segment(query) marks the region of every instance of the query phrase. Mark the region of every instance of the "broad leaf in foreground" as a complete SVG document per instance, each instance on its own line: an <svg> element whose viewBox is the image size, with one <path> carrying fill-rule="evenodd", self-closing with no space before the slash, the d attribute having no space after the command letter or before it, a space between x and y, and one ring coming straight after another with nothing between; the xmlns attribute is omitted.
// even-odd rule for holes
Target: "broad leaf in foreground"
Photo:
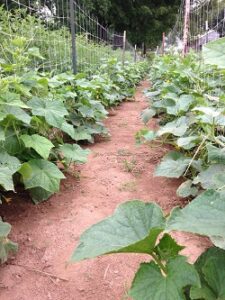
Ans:
<svg viewBox="0 0 225 300"><path fill-rule="evenodd" d="M20 172L23 178L23 181L26 189L30 189L38 187L40 187L49 192L53 193L59 191L60 178L61 179L65 178L65 177L62 172L58 169L56 165L48 161L41 159L33 159L35 160L31 160L28 162L23 164L23 165L19 172Z"/></svg>
<svg viewBox="0 0 225 300"><path fill-rule="evenodd" d="M194 266L186 262L186 258L182 256L177 256L177 257L170 259L166 266L167 274L165 275L162 274L160 269L154 262L146 263L141 264L141 266L136 275L133 282L132 287L129 293L131 297L135 300L157 300L161 299L172 300L181 300L185 299L184 288L190 285L199 286L200 288L200 280L197 272Z"/></svg>
<svg viewBox="0 0 225 300"><path fill-rule="evenodd" d="M71 262L73 262L95 257L101 255L112 253L128 253L132 252L137 253L146 253L150 254L154 247L159 234L164 228L164 222L165 222L162 211L159 206L153 203L144 203L136 200L124 203L118 207L114 214L110 217L93 226L85 232L83 234L80 239L80 243L71 258Z"/></svg>
<svg viewBox="0 0 225 300"><path fill-rule="evenodd" d="M176 207L172 212L168 220L166 228L169 231L174 230L194 233L214 238L217 237L224 240L225 238L225 197L224 193L220 193L213 190L210 190L203 193L182 209ZM216 240L218 239L214 239L214 243L217 245ZM219 243L218 246L222 246Z"/></svg>
<svg viewBox="0 0 225 300"><path fill-rule="evenodd" d="M61 152L68 163L74 162L81 163L86 163L87 161L88 155L90 154L90 150L86 149L86 150L81 148L79 145L75 144L65 144L61 146L60 147L60 152Z"/></svg>
<svg viewBox="0 0 225 300"><path fill-rule="evenodd" d="M22 134L21 138L26 148L33 148L39 155L45 159L48 159L51 149L55 146L51 143L51 141L44 137L37 134L29 135L25 135L27 134L23 135Z"/></svg>
<svg viewBox="0 0 225 300"><path fill-rule="evenodd" d="M182 176L189 164L191 160L192 159L190 159L186 157L182 154L178 152L172 151L174 152L171 152L164 157L161 163L157 166L155 171L154 176L160 176L170 178L178 178Z"/></svg>

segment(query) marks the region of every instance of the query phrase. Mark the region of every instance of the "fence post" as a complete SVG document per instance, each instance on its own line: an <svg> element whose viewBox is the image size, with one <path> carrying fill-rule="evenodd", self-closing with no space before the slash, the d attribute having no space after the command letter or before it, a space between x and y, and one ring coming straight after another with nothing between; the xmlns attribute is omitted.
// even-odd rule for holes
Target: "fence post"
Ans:
<svg viewBox="0 0 225 300"><path fill-rule="evenodd" d="M122 59L122 63L124 66L125 62L125 58L126 44L126 31L124 31L123 40L123 46Z"/></svg>
<svg viewBox="0 0 225 300"><path fill-rule="evenodd" d="M71 35L72 59L72 69L74 74L78 73L77 72L77 59L76 42L76 35L75 22L75 18L76 8L74 4L74 0L70 0L70 19Z"/></svg>
<svg viewBox="0 0 225 300"><path fill-rule="evenodd" d="M183 56L185 56L187 54L188 50L188 39L190 18L190 0L185 0L185 17L184 22L183 39Z"/></svg>
<svg viewBox="0 0 225 300"><path fill-rule="evenodd" d="M165 51L165 32L163 32L162 37L162 55L164 55Z"/></svg>
<svg viewBox="0 0 225 300"><path fill-rule="evenodd" d="M137 46L135 43L134 52L134 61L136 64L137 60Z"/></svg>

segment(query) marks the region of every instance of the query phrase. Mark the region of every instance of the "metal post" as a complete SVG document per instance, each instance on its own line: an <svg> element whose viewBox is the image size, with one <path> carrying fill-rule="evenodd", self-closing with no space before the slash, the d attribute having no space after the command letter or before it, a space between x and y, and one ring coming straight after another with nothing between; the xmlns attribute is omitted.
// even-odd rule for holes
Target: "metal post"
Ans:
<svg viewBox="0 0 225 300"><path fill-rule="evenodd" d="M190 0L185 0L185 17L184 22L183 39L183 56L185 56L187 54L188 50L188 38L190 22Z"/></svg>
<svg viewBox="0 0 225 300"><path fill-rule="evenodd" d="M75 5L74 0L70 0L70 20L71 34L72 52L72 65L73 73L76 74L77 72L77 59L76 42L76 35L75 22L76 4Z"/></svg>
<svg viewBox="0 0 225 300"><path fill-rule="evenodd" d="M123 40L123 46L122 59L122 63L124 66L125 62L125 58L126 44L126 31L124 31Z"/></svg>
<svg viewBox="0 0 225 300"><path fill-rule="evenodd" d="M137 46L135 43L134 52L134 61L136 64L137 60Z"/></svg>

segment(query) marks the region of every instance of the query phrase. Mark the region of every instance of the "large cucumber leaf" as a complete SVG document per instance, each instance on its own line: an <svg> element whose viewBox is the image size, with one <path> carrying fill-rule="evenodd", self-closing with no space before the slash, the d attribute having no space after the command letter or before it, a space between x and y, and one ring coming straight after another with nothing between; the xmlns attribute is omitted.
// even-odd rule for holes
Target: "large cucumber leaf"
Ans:
<svg viewBox="0 0 225 300"><path fill-rule="evenodd" d="M225 187L225 165L217 164L213 164L215 165L210 165L207 169L199 173L198 176L192 182L196 184L201 183L201 186L205 189L224 189Z"/></svg>
<svg viewBox="0 0 225 300"><path fill-rule="evenodd" d="M59 128L61 128L62 125L65 120L64 121L64 116L69 114L68 113L63 102L59 100L43 99L39 99L41 98L34 97L33 99L28 102L28 104L32 110L33 115L42 116L43 116L48 123L52 126Z"/></svg>
<svg viewBox="0 0 225 300"><path fill-rule="evenodd" d="M162 211L159 206L153 203L144 203L136 200L124 203L118 207L114 214L110 217L93 226L82 234L79 245L71 257L71 262L73 262L95 257L101 255L112 253L127 253L131 252L138 253L146 253L150 254L154 247L158 236L161 231L163 231L165 222Z"/></svg>
<svg viewBox="0 0 225 300"><path fill-rule="evenodd" d="M26 190L27 189L31 189L35 188L40 187L45 190L52 193L59 191L60 179L66 178L65 177L62 172L58 169L56 165L48 161L41 159L33 159L35 160L31 160L26 163L24 163L19 171L21 173Z"/></svg>
<svg viewBox="0 0 225 300"><path fill-rule="evenodd" d="M29 135L25 134L20 137L25 145L26 148L33 148L39 155L45 159L48 159L51 149L55 146L51 143L51 141L44 137L37 134Z"/></svg>
<svg viewBox="0 0 225 300"><path fill-rule="evenodd" d="M225 217L224 219L225 211L225 194L221 192L217 192L213 190L210 190L203 193L182 209L176 207L172 212L168 220L166 228L169 231L173 230L189 232L207 236L213 239L213 241L218 247L223 247L225 243L221 242L225 240Z"/></svg>
<svg viewBox="0 0 225 300"><path fill-rule="evenodd" d="M166 124L165 126L161 127L160 128L158 131L158 136L161 136L165 134L172 134L179 137L183 136L186 132L189 127L189 120L188 118L183 116L173 121Z"/></svg>
<svg viewBox="0 0 225 300"><path fill-rule="evenodd" d="M165 156L162 161L156 168L154 175L157 176L161 176L171 178L178 178L182 176L188 166L191 161L192 160L186 157L182 154L178 152L172 151Z"/></svg>
<svg viewBox="0 0 225 300"><path fill-rule="evenodd" d="M86 163L87 161L88 155L90 154L90 150L86 149L86 150L81 148L79 145L75 144L65 144L61 146L60 146L59 150L63 155L64 159L68 162L67 163L73 162L82 163Z"/></svg>
<svg viewBox="0 0 225 300"><path fill-rule="evenodd" d="M208 156L208 160L212 163L214 163L225 164L225 148L218 148L210 144L207 145Z"/></svg>
<svg viewBox="0 0 225 300"><path fill-rule="evenodd" d="M200 256L195 264L197 270L200 275L201 279L201 287L191 287L191 299L196 299L213 300L217 299L219 300L225 299L225 267L224 269L225 263L225 251L216 247L212 247L205 252Z"/></svg>
<svg viewBox="0 0 225 300"><path fill-rule="evenodd" d="M157 300L161 299L172 300L179 300L186 299L184 293L184 288L190 285L200 287L200 281L199 276L194 266L186 262L186 258L182 256L177 256L169 260L166 266L167 274L163 275L160 269L154 262L140 264L142 265L136 274L133 282L132 287L129 293L131 297L135 300Z"/></svg>

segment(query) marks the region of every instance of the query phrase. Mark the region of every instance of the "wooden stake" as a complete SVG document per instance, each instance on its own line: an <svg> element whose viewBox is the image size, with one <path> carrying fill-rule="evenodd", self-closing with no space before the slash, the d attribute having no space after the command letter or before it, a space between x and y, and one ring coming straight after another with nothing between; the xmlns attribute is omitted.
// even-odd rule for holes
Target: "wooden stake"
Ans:
<svg viewBox="0 0 225 300"><path fill-rule="evenodd" d="M191 6L190 4L190 0L185 0L185 17L184 22L183 39L183 56L185 56L187 54L188 50L188 37L189 33L190 19L190 10Z"/></svg>
<svg viewBox="0 0 225 300"><path fill-rule="evenodd" d="M165 51L165 32L163 32L162 37L162 55L164 55Z"/></svg>

